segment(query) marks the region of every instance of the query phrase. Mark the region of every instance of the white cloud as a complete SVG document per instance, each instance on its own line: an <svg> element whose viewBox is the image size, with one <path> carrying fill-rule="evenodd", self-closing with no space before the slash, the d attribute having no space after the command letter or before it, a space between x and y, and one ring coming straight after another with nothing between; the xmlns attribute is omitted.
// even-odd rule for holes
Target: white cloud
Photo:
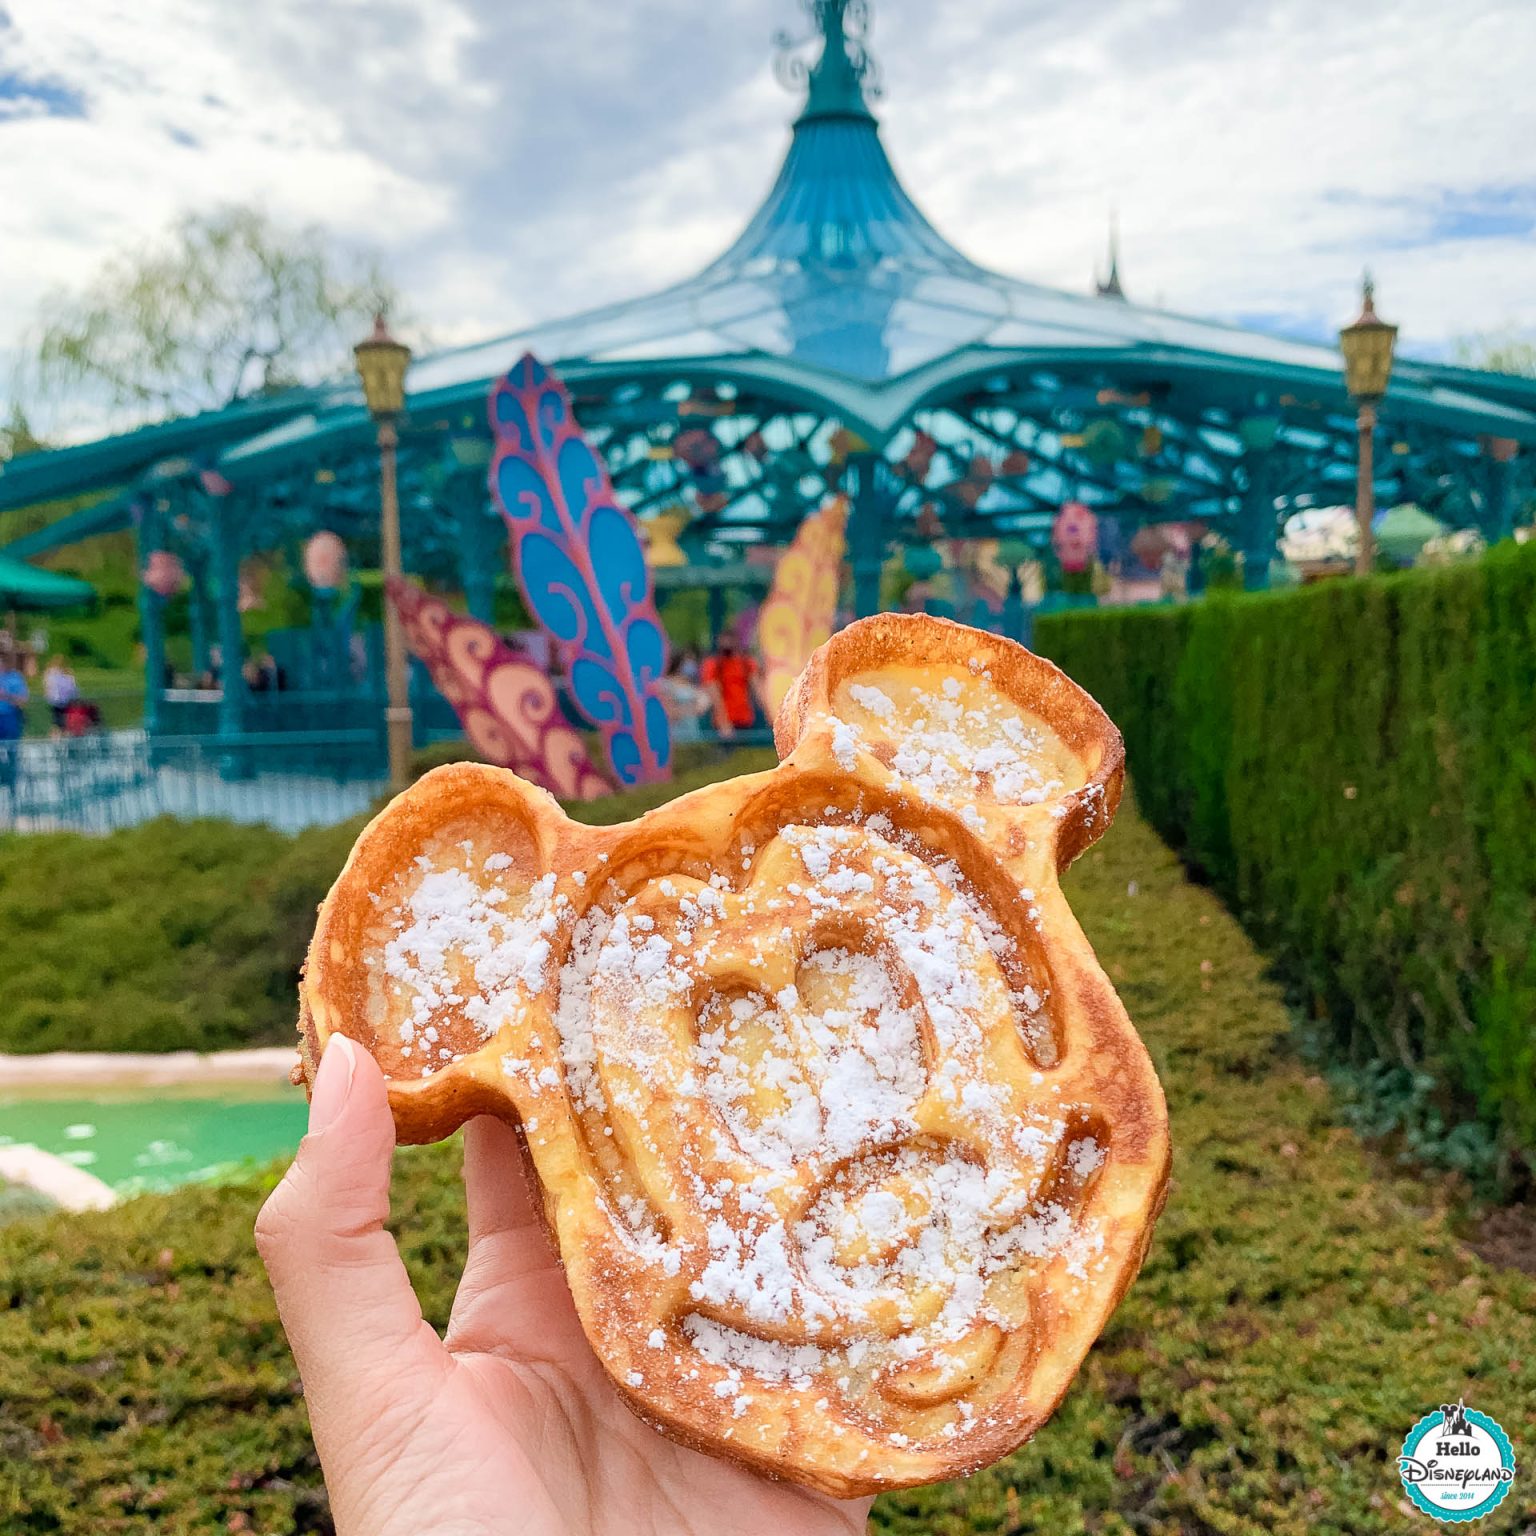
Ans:
<svg viewBox="0 0 1536 1536"><path fill-rule="evenodd" d="M84 281L106 255L151 237L185 209L244 199L384 250L417 312L442 342L470 341L678 279L718 253L749 215L775 172L795 103L770 83L768 37L803 20L789 0L650 0L644 5L526 0L88 0L6 0L11 26L0 25L0 73L60 81L85 97L85 116L0 114L0 348L17 346L44 291ZM1403 326L1404 347L1437 350L1458 334L1510 324L1536 328L1536 240L1500 209L1531 212L1536 193L1536 16L1526 1L1334 0L1081 0L1075 4L877 0L873 44L886 78L885 137L911 192L962 250L1004 271L1081 291L1102 255L1108 209L1120 209L1126 282L1134 298L1200 314L1269 317L1274 328L1315 332L1348 318L1361 265L1376 269L1382 309Z"/></svg>

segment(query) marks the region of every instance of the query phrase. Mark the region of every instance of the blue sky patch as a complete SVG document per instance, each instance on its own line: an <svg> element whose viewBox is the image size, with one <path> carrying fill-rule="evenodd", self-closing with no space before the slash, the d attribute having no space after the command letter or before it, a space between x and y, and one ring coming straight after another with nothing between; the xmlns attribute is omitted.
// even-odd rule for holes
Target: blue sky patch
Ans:
<svg viewBox="0 0 1536 1536"><path fill-rule="evenodd" d="M60 80L41 77L30 78L16 71L0 68L0 121L43 116L82 119L87 117L86 98L82 92ZM8 19L0 11L0 24L8 25Z"/></svg>
<svg viewBox="0 0 1536 1536"><path fill-rule="evenodd" d="M1452 241L1516 238L1536 233L1536 182L1456 188L1441 187L1410 195L1382 196L1335 188L1320 193L1320 200L1329 206L1363 208L1379 213L1385 226L1375 243L1382 250L1411 250Z"/></svg>
<svg viewBox="0 0 1536 1536"><path fill-rule="evenodd" d="M1536 185L1478 188L1445 193L1432 215L1430 234L1431 240L1486 239L1528 235L1536 231Z"/></svg>

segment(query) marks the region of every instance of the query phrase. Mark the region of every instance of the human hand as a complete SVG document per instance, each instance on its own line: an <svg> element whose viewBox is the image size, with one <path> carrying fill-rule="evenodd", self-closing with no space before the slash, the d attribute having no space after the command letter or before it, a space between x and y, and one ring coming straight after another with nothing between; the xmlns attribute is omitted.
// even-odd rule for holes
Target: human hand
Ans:
<svg viewBox="0 0 1536 1536"><path fill-rule="evenodd" d="M777 1484L668 1440L633 1416L609 1382L584 1336L564 1276L538 1218L516 1135L507 1125L482 1117L466 1126L464 1160L470 1251L444 1339L424 1319L393 1239L385 1230L394 1129L382 1073L369 1054L344 1036L330 1037L315 1081L308 1136L256 1221L256 1239L304 1385L313 1433L328 1488L337 1536L577 1536L758 1536L846 1536L863 1531L870 1500L837 1501L790 1484Z"/></svg>

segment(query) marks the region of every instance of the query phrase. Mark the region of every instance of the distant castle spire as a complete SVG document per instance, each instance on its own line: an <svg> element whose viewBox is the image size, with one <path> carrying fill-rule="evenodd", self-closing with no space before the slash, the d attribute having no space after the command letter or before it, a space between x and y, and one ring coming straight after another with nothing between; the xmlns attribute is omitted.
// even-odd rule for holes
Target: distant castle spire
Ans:
<svg viewBox="0 0 1536 1536"><path fill-rule="evenodd" d="M1107 275L1101 279L1095 274L1095 291L1098 296L1125 302L1126 296L1121 281L1118 266L1119 244L1118 211L1111 213L1109 233L1109 263Z"/></svg>

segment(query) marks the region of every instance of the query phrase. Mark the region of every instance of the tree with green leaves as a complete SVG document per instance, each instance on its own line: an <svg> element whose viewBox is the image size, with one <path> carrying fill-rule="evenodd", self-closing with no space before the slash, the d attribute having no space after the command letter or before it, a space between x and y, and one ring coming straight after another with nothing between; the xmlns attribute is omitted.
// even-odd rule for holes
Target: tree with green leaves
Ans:
<svg viewBox="0 0 1536 1536"><path fill-rule="evenodd" d="M233 206L182 217L165 240L111 259L82 292L56 294L42 306L35 357L35 387L42 398L55 406L85 401L148 421L213 409L336 373L350 361L351 347L378 309L391 306L393 293L372 256L347 250L317 225L293 229L276 223L257 207Z"/></svg>
<svg viewBox="0 0 1536 1536"><path fill-rule="evenodd" d="M1461 338L1455 344L1455 360L1462 365L1495 372L1536 377L1536 339L1512 330L1501 332L1487 332Z"/></svg>
<svg viewBox="0 0 1536 1536"><path fill-rule="evenodd" d="M8 416L0 426L0 464L28 453L37 451L47 446L34 432L25 412L19 404L12 402Z"/></svg>

